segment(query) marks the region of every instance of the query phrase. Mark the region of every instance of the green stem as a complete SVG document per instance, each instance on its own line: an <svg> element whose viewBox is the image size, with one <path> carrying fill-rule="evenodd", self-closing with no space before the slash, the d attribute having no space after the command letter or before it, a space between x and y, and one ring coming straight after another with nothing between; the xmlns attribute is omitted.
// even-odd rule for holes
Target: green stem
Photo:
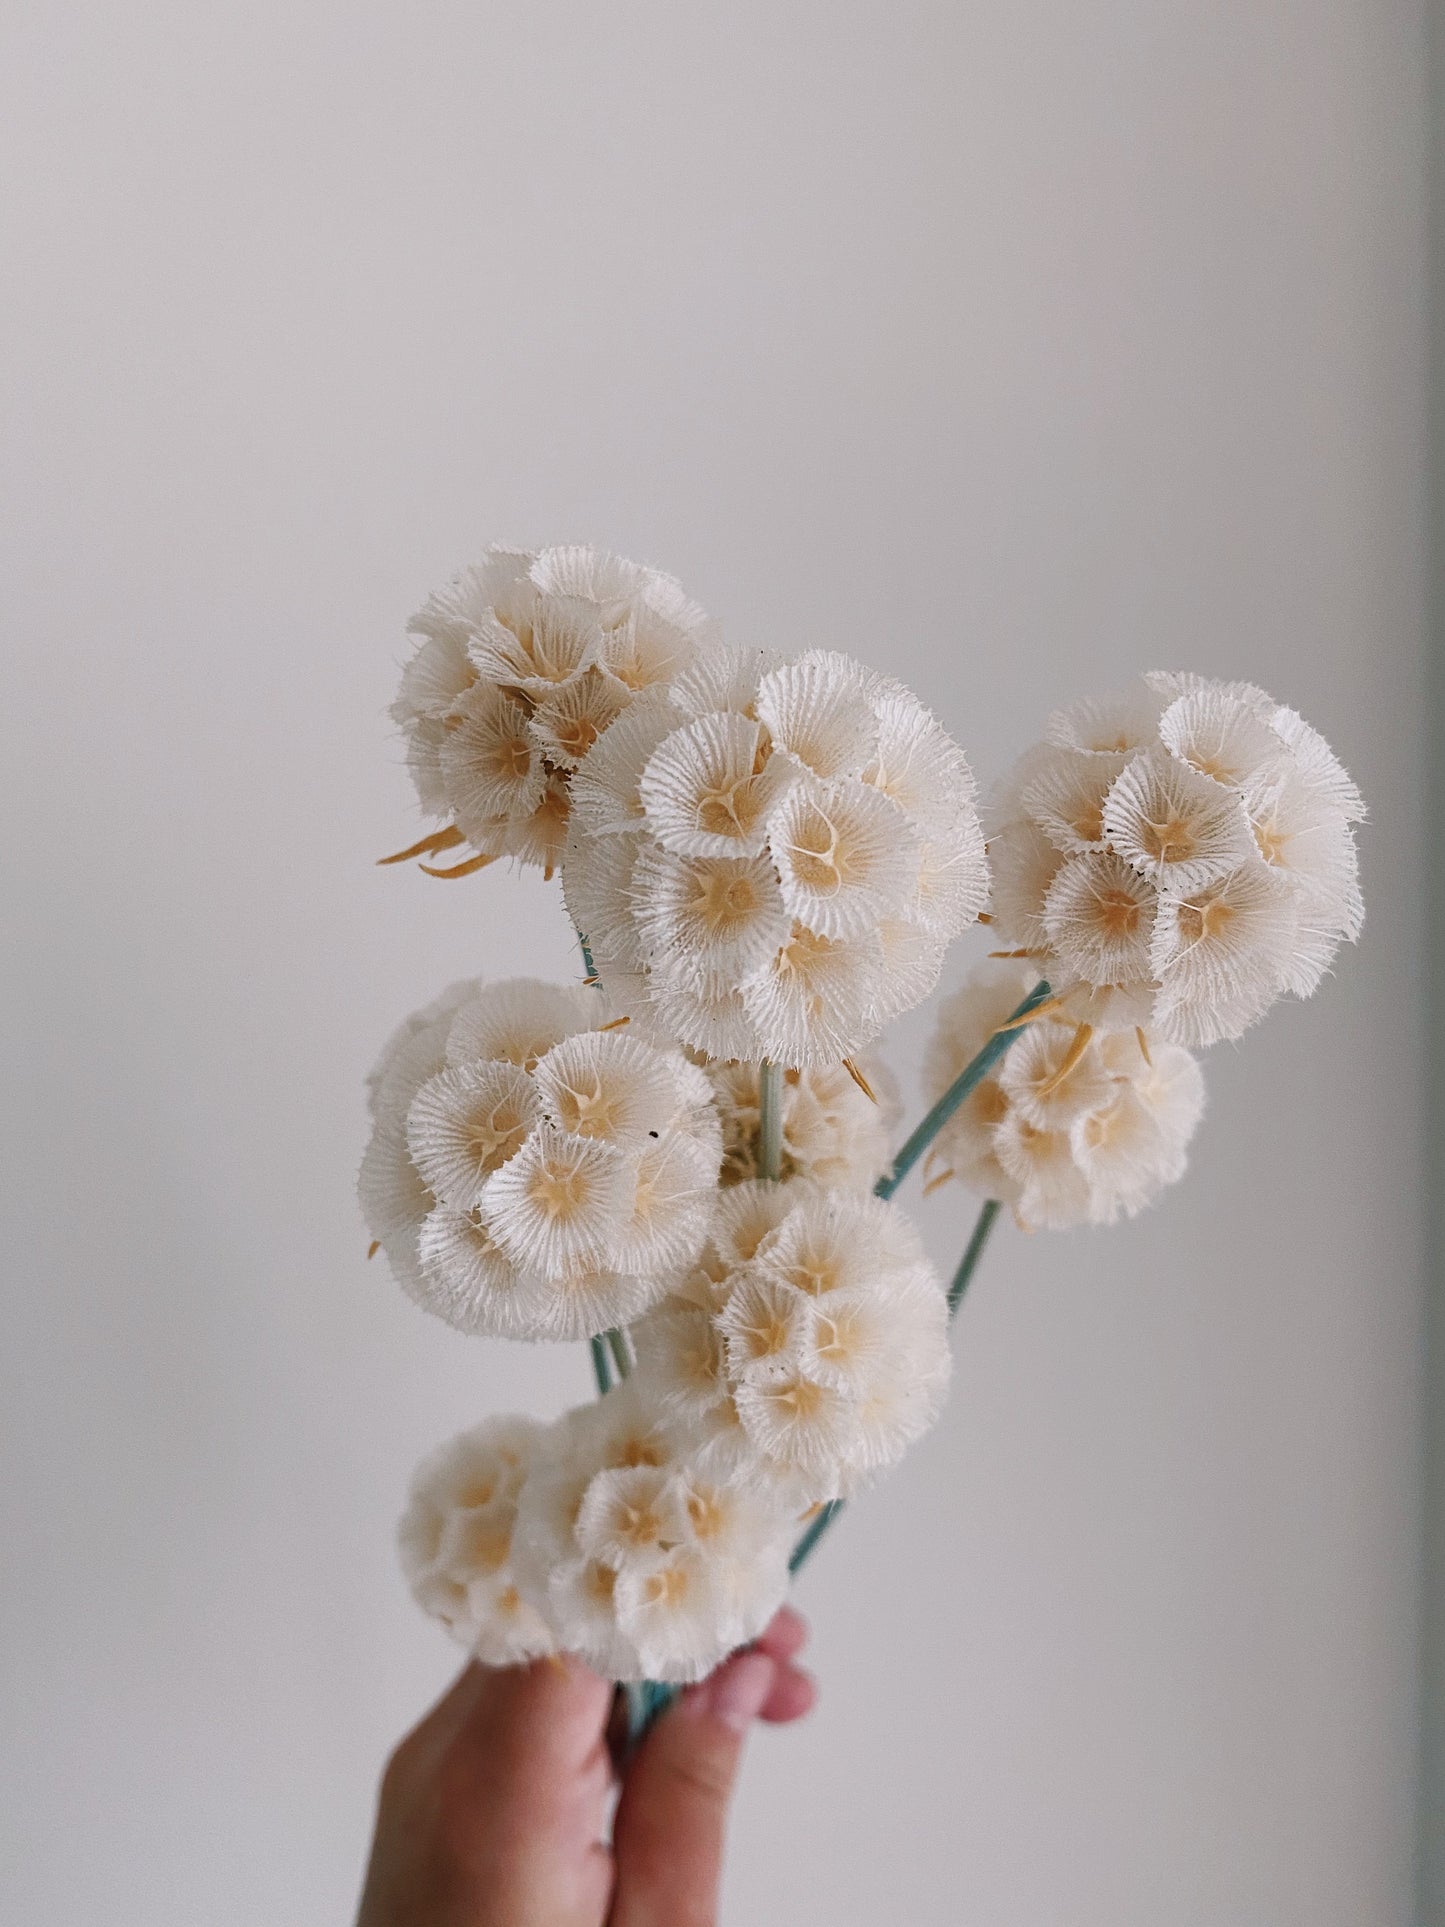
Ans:
<svg viewBox="0 0 1445 1927"><path fill-rule="evenodd" d="M983 1204L969 1240L949 1287L947 1298L950 1320L956 1315L971 1278L985 1248L1001 1208L1000 1200L990 1199Z"/></svg>
<svg viewBox="0 0 1445 1927"><path fill-rule="evenodd" d="M783 1070L780 1064L764 1059L759 1066L760 1116L758 1160L758 1175L765 1180L778 1181L781 1174L782 1148L782 1088Z"/></svg>
<svg viewBox="0 0 1445 1927"><path fill-rule="evenodd" d="M590 1341L593 1368L599 1397L604 1397L612 1387L612 1377L608 1359L607 1344L601 1336L593 1335ZM581 952L587 979L596 982L595 965L586 936L580 930L576 933Z"/></svg>
<svg viewBox="0 0 1445 1927"><path fill-rule="evenodd" d="M875 1195L885 1200L891 1198L910 1170L949 1121L1015 1041L1027 1018L1052 994L1047 980L1041 981L1012 1014L1003 1027L996 1031L927 1113L896 1155L889 1173L875 1184Z"/></svg>
<svg viewBox="0 0 1445 1927"><path fill-rule="evenodd" d="M825 1503L800 1537L789 1560L789 1575L796 1575L844 1505L845 1501L838 1499Z"/></svg>
<svg viewBox="0 0 1445 1927"><path fill-rule="evenodd" d="M616 1327L607 1329L605 1340L615 1362L619 1380L625 1380L631 1375L632 1361L625 1334Z"/></svg>
<svg viewBox="0 0 1445 1927"><path fill-rule="evenodd" d="M611 1388L611 1376L606 1345L602 1337L594 1335L590 1340L591 1356L598 1389L599 1397L605 1396Z"/></svg>

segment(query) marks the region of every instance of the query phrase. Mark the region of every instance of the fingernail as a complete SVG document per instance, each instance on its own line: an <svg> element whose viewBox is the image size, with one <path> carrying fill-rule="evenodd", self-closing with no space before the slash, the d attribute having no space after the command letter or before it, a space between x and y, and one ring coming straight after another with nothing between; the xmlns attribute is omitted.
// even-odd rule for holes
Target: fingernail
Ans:
<svg viewBox="0 0 1445 1927"><path fill-rule="evenodd" d="M752 1652L735 1657L717 1675L710 1689L710 1711L725 1725L740 1735L757 1718L772 1688L776 1675L775 1662L764 1653Z"/></svg>

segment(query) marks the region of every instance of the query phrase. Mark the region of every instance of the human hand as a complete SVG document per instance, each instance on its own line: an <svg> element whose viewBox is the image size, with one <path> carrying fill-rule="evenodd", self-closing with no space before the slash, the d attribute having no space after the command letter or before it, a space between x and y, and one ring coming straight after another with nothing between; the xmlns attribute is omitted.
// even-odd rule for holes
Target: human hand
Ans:
<svg viewBox="0 0 1445 1927"><path fill-rule="evenodd" d="M679 1697L652 1728L625 1769L608 1846L604 1839L607 1807L616 1782L606 1736L614 1688L573 1658L503 1670L470 1664L442 1700L397 1747L383 1777L377 1823L357 1927L713 1927L727 1809L747 1729L755 1718L782 1724L805 1715L815 1700L813 1681L793 1663L808 1636L801 1616L785 1606L757 1642Z"/></svg>

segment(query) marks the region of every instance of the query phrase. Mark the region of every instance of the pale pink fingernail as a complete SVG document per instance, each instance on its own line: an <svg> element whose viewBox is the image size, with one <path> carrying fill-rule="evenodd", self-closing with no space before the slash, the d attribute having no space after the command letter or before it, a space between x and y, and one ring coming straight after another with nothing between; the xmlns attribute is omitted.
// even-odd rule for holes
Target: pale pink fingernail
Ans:
<svg viewBox="0 0 1445 1927"><path fill-rule="evenodd" d="M751 1651L732 1659L717 1675L709 1688L710 1711L723 1723L740 1734L757 1718L772 1689L776 1676L776 1663L764 1653Z"/></svg>

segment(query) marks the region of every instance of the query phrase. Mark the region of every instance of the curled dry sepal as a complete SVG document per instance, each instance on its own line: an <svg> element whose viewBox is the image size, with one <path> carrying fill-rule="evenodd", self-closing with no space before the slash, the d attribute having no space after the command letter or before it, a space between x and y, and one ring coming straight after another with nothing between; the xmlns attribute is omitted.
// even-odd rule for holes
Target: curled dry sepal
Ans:
<svg viewBox="0 0 1445 1927"><path fill-rule="evenodd" d="M429 857L470 846L443 874L462 875L501 855L563 869L566 898L600 982L568 988L527 981L457 983L394 1034L369 1081L373 1128L359 1183L365 1220L407 1294L463 1331L538 1340L607 1334L625 1383L555 1421L489 1419L433 1453L418 1470L399 1536L404 1569L419 1603L490 1664L567 1649L618 1680L688 1681L760 1631L781 1599L801 1525L892 1466L939 1415L951 1370L946 1322L997 1211L988 1203L949 1297L890 1193L917 1155L1042 1229L1130 1217L1181 1176L1204 1096L1193 1048L1242 1032L1284 991L1308 996L1362 916L1353 833L1361 798L1321 736L1254 686L1155 673L1127 697L1060 710L999 791L987 859L964 755L909 691L838 654L731 649L671 577L595 550L492 551L414 619L419 640L395 708L423 805L443 826L416 847ZM861 1050L934 986L946 944L984 908L992 865L994 955L942 1005L924 1079L936 1109L890 1163L899 1106L887 1068Z"/></svg>

